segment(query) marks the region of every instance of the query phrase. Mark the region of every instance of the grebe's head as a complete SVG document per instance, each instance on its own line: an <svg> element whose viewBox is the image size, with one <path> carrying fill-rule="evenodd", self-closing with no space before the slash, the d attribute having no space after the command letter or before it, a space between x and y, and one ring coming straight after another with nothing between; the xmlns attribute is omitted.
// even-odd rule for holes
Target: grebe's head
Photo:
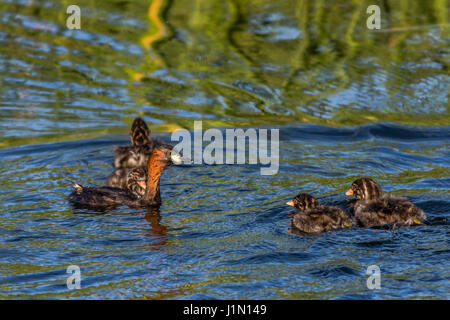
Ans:
<svg viewBox="0 0 450 320"><path fill-rule="evenodd" d="M351 188L345 193L348 196L353 196L360 201L362 199L367 200L375 199L380 198L382 194L381 187L375 182L369 178L362 178L355 180L352 184Z"/></svg>
<svg viewBox="0 0 450 320"><path fill-rule="evenodd" d="M128 173L127 178L127 187L129 191L137 196L144 196L147 185L147 176L145 170L142 168L134 168Z"/></svg>
<svg viewBox="0 0 450 320"><path fill-rule="evenodd" d="M151 162L153 167L157 163L162 166L167 166L173 164L181 164L184 159L182 155L178 151L173 150L173 146L166 144L159 144L154 148L152 153L149 159L149 167Z"/></svg>
<svg viewBox="0 0 450 320"><path fill-rule="evenodd" d="M286 203L286 204L295 208L298 210L303 211L315 208L319 205L319 202L312 196L308 194L304 193L300 193L294 198Z"/></svg>
<svg viewBox="0 0 450 320"><path fill-rule="evenodd" d="M147 144L149 141L150 130L144 120L139 117L137 117L133 122L132 126L131 127L130 136L132 144L136 146Z"/></svg>

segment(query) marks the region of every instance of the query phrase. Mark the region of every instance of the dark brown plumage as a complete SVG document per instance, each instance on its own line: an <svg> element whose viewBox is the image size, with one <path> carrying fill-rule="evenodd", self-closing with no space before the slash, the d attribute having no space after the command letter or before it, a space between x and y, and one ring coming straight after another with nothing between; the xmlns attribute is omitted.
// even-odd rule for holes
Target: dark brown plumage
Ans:
<svg viewBox="0 0 450 320"><path fill-rule="evenodd" d="M318 201L309 194L301 193L292 200L287 202L287 204L297 209L297 213L291 214L290 229L291 233L314 233L325 232L334 229L349 227L353 225L353 221L351 217L341 209L337 207L320 205Z"/></svg>
<svg viewBox="0 0 450 320"><path fill-rule="evenodd" d="M102 186L104 187L87 187L74 183L73 185L75 189L69 196L69 201L74 207L79 208L102 209L111 209L121 205L125 205L131 207L140 207L140 198L124 189Z"/></svg>
<svg viewBox="0 0 450 320"><path fill-rule="evenodd" d="M69 196L69 202L76 207L95 208L113 208L122 205L133 207L150 206L158 206L161 204L160 189L160 177L164 168L172 163L172 149L162 145L154 149L147 163L147 171L142 168L134 168L127 173L126 188L121 188L109 186L97 187L85 187L75 183L74 185L75 189Z"/></svg>
<svg viewBox="0 0 450 320"><path fill-rule="evenodd" d="M130 168L142 166L145 166L150 155L155 148L162 145L164 143L150 138L150 130L144 120L138 117L133 122L130 133L131 145L125 146L120 146L115 149L114 166L117 168ZM173 146L165 145L171 148Z"/></svg>
<svg viewBox="0 0 450 320"><path fill-rule="evenodd" d="M117 188L108 186L98 187L86 187L73 182L74 190L69 196L69 200L75 207L108 208L112 208L120 205L139 206L140 200L145 194L146 186L146 172L141 168L135 168L128 172L124 180L124 188Z"/></svg>
<svg viewBox="0 0 450 320"><path fill-rule="evenodd" d="M354 181L351 188L346 193L347 196L355 196L356 200L353 205L355 218L359 226L365 227L379 225L385 225L389 224L401 226L410 226L416 224L421 224L426 218L425 212L405 198L386 195L382 195L381 187L370 178L361 178Z"/></svg>

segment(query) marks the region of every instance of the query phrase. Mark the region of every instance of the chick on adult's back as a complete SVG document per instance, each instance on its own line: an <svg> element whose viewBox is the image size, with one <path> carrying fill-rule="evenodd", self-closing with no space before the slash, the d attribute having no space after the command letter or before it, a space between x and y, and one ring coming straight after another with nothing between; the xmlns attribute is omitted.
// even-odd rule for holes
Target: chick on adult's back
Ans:
<svg viewBox="0 0 450 320"><path fill-rule="evenodd" d="M131 145L125 146L120 146L115 149L114 166L117 168L129 168L145 166L153 150L163 144L159 141L154 139L150 139L150 130L144 120L139 117L136 117L132 124L130 134ZM172 146L168 145L171 149Z"/></svg>

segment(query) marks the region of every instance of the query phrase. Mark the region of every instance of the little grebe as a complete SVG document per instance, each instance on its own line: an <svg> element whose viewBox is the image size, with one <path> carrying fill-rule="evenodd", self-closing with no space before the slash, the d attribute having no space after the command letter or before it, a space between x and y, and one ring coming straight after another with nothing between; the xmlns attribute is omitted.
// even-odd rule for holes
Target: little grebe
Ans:
<svg viewBox="0 0 450 320"><path fill-rule="evenodd" d="M144 120L137 116L133 122L130 133L131 145L127 146L120 146L115 149L114 166L117 168L128 168L145 166L150 155L155 147L160 146L161 142L150 138L150 130ZM171 148L173 146L165 145Z"/></svg>
<svg viewBox="0 0 450 320"><path fill-rule="evenodd" d="M380 186L370 178L361 178L354 181L351 187L346 193L347 196L354 196L356 200L353 205L354 210L354 214L358 224L364 227L371 226L392 224L402 226L408 226L416 224L421 224L426 218L425 212L405 198L386 195L382 195L382 191Z"/></svg>
<svg viewBox="0 0 450 320"><path fill-rule="evenodd" d="M160 178L164 168L173 163L171 158L177 158L172 155L172 150L162 145L154 149L147 163L147 170L140 168L130 169L128 173L125 188L121 188L108 186L98 187L85 187L78 184L74 184L75 189L69 196L69 202L77 207L98 208L113 208L123 204L131 207L152 206L158 206L161 204L160 189Z"/></svg>
<svg viewBox="0 0 450 320"><path fill-rule="evenodd" d="M290 231L294 233L298 231L305 233L316 233L329 231L335 229L350 227L353 225L353 221L351 217L340 208L333 206L325 206L320 204L315 198L308 194L300 193L294 199L287 202L286 204L293 207L297 210L297 213L291 214Z"/></svg>

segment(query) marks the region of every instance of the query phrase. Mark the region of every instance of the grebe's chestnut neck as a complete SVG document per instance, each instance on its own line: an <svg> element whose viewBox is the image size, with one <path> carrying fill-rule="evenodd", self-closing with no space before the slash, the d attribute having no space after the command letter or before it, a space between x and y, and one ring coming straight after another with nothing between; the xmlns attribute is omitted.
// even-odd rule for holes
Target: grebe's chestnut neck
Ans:
<svg viewBox="0 0 450 320"><path fill-rule="evenodd" d="M143 198L145 202L150 204L155 203L161 203L160 193L160 189L159 187L161 174L166 167L172 164L172 150L171 146L161 145L156 148L153 151L147 162L147 186L145 194Z"/></svg>

